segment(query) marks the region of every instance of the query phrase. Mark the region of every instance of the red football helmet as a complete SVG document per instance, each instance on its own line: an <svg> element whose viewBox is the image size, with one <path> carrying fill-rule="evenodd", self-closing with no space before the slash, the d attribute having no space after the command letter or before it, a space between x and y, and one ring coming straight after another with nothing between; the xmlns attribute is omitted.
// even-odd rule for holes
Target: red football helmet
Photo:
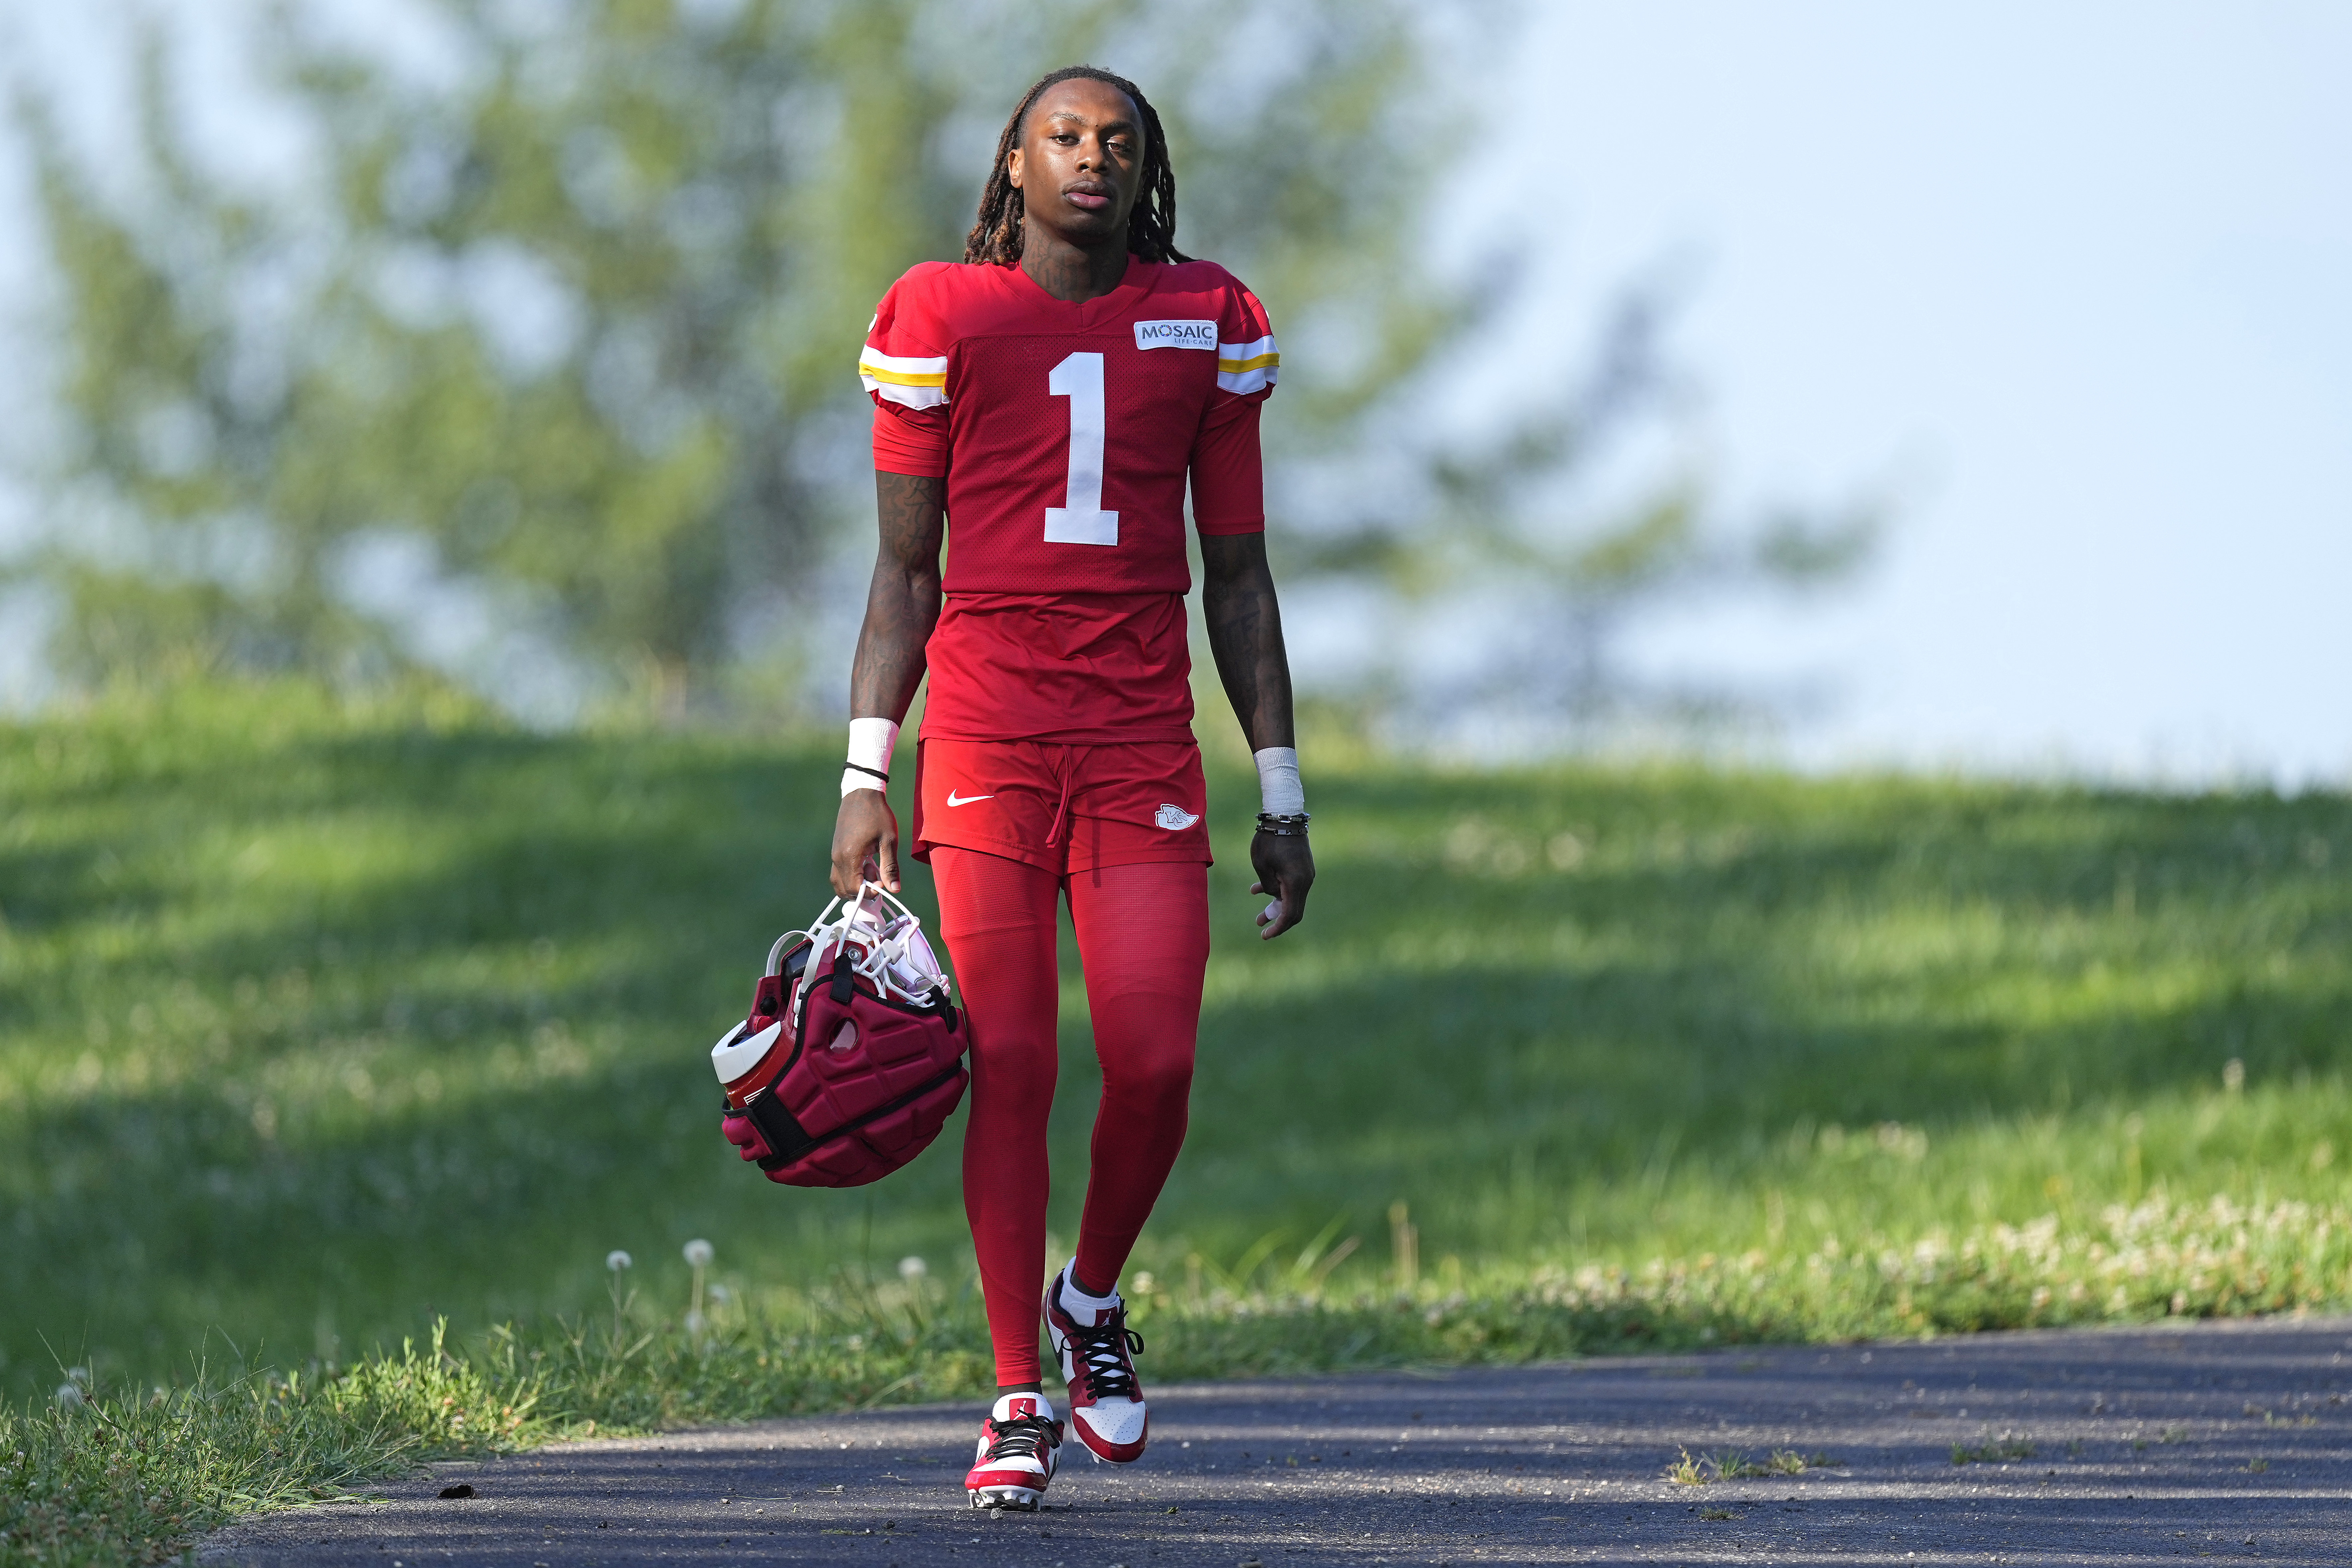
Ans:
<svg viewBox="0 0 2352 1568"><path fill-rule="evenodd" d="M915 916L877 884L867 882L854 900L830 901L809 929L785 932L772 946L750 1017L712 1047L712 1064L726 1090L725 1136L774 1182L804 1186L850 1186L873 1182L908 1163L931 1142L963 1094L965 1035L946 980Z"/></svg>

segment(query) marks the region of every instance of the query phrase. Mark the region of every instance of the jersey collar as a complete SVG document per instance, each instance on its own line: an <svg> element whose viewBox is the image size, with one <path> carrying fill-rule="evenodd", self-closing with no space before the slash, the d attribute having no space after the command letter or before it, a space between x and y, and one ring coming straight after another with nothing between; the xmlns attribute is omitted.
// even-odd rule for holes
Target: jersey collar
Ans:
<svg viewBox="0 0 2352 1568"><path fill-rule="evenodd" d="M1118 284L1110 292L1076 305L1055 298L1043 289L1017 262L1007 269L1013 275L1013 287L1034 300L1061 310L1076 311L1081 326L1116 318L1151 289L1160 266L1145 261L1130 253L1128 265Z"/></svg>

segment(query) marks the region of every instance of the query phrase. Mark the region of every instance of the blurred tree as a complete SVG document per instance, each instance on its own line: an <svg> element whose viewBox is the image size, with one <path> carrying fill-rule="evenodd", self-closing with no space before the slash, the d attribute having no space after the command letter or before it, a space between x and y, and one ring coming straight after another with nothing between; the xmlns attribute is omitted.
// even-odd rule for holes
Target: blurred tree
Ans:
<svg viewBox="0 0 2352 1568"><path fill-rule="evenodd" d="M1355 452L1306 466L1302 489L1292 508L1307 521L1289 551L1306 573L1373 587L1383 633L1344 686L1376 710L1393 739L1543 748L1665 730L1701 734L1773 717L1778 700L1748 685L1639 678L1622 659L1624 634L1643 616L1706 595L1795 595L1847 579L1873 553L1886 507L1868 495L1833 506L1786 506L1743 517L1717 496L1696 383L1677 370L1663 341L1678 304L1676 281L1665 275L1635 283L1606 315L1587 362L1535 398L1517 397L1474 432L1429 427L1409 403L1371 408ZM1465 651L1459 658L1431 657L1432 647Z"/></svg>
<svg viewBox="0 0 2352 1568"><path fill-rule="evenodd" d="M58 662L84 681L168 662L361 668L407 658L394 600L373 578L485 585L485 611L651 693L668 712L804 608L833 521L864 506L863 399L848 369L874 300L912 260L954 255L1008 102L1042 68L1096 58L1145 80L1171 123L1185 198L1182 243L1236 266L1285 321L1347 320L1358 349L1339 372L1291 377L1300 441L1342 442L1358 414L1429 360L1465 315L1424 274L1409 222L1430 172L1412 129L1433 96L1404 0L1225 0L1168 16L1139 0L582 0L530 8L480 0L422 0L458 67L427 82L331 30L327 12L297 3L271 16L267 74L315 132L317 178L297 196L261 196L190 153L168 37L148 31L136 198L101 200L37 96L19 92L62 300L63 401L77 437L48 476L65 520L33 564L65 598Z"/></svg>

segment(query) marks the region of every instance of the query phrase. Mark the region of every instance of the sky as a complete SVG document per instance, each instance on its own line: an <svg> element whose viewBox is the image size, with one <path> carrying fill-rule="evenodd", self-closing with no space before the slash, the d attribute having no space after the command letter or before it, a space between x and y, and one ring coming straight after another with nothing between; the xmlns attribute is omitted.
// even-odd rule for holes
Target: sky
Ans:
<svg viewBox="0 0 2352 1568"><path fill-rule="evenodd" d="M1790 604L1711 602L1643 624L1633 648L1644 668L1815 689L1822 700L1782 735L1778 753L1807 767L1877 763L2189 782L2352 783L2352 4L2072 0L2067 5L1647 0L1642 5L1529 2L1495 83L1479 82L1447 196L1454 233L1520 241L1532 258L1515 304L1493 330L1515 359L1570 354L1625 280L1668 261L1693 279L1673 349L1707 391L1718 480L1747 505L1890 496L1894 521L1874 567L1839 593ZM85 59L65 11L0 0L0 44ZM19 310L29 288L18 173L0 168L0 309ZM24 602L0 596L0 698L27 687ZM0 400L21 414L24 378L0 378Z"/></svg>
<svg viewBox="0 0 2352 1568"><path fill-rule="evenodd" d="M1711 605L1644 630L1639 651L1651 668L1820 680L1832 700L1786 738L1791 758L2198 781L2237 776L2294 784L2352 780L2352 6L2339 4L1727 4L1537 5L1460 198L1472 214L1526 224L1540 255L1509 332L1533 349L1572 343L1613 287L1663 258L1696 265L1676 353L1710 390L1723 483L1757 504L1884 490L1896 512L1875 570L1841 595L1792 607Z"/></svg>

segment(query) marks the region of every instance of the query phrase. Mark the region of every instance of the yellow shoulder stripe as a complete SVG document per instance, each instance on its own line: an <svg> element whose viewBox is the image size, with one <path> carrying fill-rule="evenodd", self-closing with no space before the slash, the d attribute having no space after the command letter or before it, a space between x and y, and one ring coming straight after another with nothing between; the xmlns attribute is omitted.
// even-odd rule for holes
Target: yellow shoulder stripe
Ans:
<svg viewBox="0 0 2352 1568"><path fill-rule="evenodd" d="M899 385L923 387L943 387L946 378L945 371L929 374L903 372L884 368L868 362L861 362L859 368L861 374L874 381Z"/></svg>
<svg viewBox="0 0 2352 1568"><path fill-rule="evenodd" d="M1281 355L1276 352L1242 359L1231 359L1220 358L1217 362L1217 368L1220 373L1230 374L1278 367Z"/></svg>

